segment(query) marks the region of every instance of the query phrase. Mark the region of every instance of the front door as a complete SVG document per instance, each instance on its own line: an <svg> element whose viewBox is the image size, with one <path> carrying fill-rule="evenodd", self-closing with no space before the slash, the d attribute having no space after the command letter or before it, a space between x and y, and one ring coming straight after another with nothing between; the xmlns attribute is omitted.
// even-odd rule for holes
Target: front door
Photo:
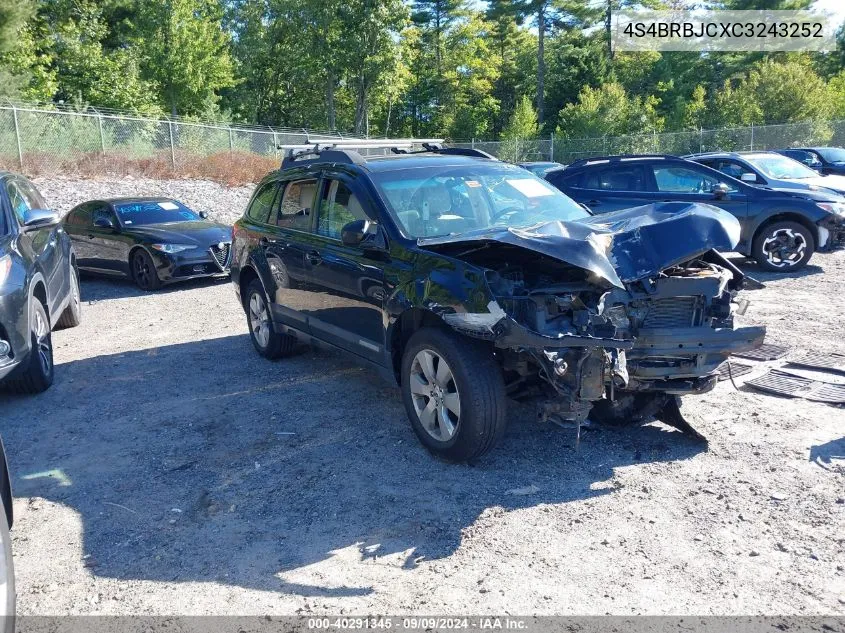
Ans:
<svg viewBox="0 0 845 633"><path fill-rule="evenodd" d="M654 190L667 201L677 201L695 203L704 203L716 206L733 214L743 226L747 220L747 210L748 202L746 194L740 190L740 185L728 178L721 180L712 172L703 168L668 163L670 164L653 164ZM725 184L728 188L728 194L720 198L714 193L717 184Z"/></svg>
<svg viewBox="0 0 845 633"><path fill-rule="evenodd" d="M24 232L20 240L21 248L28 250L29 257L39 262L46 278L48 298L48 309L52 310L58 302L66 296L69 291L69 276L64 264L65 260L58 239L63 227L60 224ZM12 209L21 227L23 228L29 211L46 208L46 204L37 191L30 183L20 178L11 178L7 183L7 192Z"/></svg>
<svg viewBox="0 0 845 633"><path fill-rule="evenodd" d="M309 321L313 335L379 364L384 364L384 344L383 304L385 298L384 281L382 272L384 253L366 248L366 239L363 246L346 246L341 240L341 230L346 224L357 219L376 219L364 209L369 203L367 195L356 187L353 181L341 175L324 178L321 184L315 231L305 255L306 270L314 304L309 311Z"/></svg>

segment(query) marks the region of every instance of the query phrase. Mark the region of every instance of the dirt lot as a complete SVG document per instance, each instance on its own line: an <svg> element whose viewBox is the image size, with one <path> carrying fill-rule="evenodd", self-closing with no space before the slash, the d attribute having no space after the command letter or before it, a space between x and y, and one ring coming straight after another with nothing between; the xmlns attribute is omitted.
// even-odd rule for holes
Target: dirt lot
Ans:
<svg viewBox="0 0 845 633"><path fill-rule="evenodd" d="M441 613L584 614L845 614L845 409L767 396L722 382L715 392L685 401L684 412L710 440L709 449L658 423L635 429L586 431L576 451L574 431L535 424L530 413L513 406L508 434L499 448L474 467L437 462L420 447L407 421L396 389L336 354L308 351L274 364L259 358L250 345L243 315L227 282L194 283L143 296L128 283L83 279L83 326L56 334L56 384L35 399L0 395L0 425L13 471L16 522L13 534L21 614L180 614ZM819 257L799 276L776 278L745 269L769 282L765 290L749 291L748 321L769 325L769 340L801 348L845 352L845 253ZM47 194L70 186L39 183Z"/></svg>

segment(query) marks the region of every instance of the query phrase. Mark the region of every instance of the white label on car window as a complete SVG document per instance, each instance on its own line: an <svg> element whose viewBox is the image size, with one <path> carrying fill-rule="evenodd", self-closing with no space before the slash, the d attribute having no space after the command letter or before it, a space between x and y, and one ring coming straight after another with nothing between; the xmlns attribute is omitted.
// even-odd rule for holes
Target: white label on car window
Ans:
<svg viewBox="0 0 845 633"><path fill-rule="evenodd" d="M525 196L530 198L554 195L555 192L538 180L530 178L523 178L519 179L507 179L506 182L512 186Z"/></svg>
<svg viewBox="0 0 845 633"><path fill-rule="evenodd" d="M133 223L131 220L124 220L124 224L129 225Z"/></svg>
<svg viewBox="0 0 845 633"><path fill-rule="evenodd" d="M466 186L474 188L481 187L481 183L477 181L471 180L467 181L466 182Z"/></svg>
<svg viewBox="0 0 845 633"><path fill-rule="evenodd" d="M161 208L167 210L177 210L179 207L175 204L171 202L162 202L158 203Z"/></svg>

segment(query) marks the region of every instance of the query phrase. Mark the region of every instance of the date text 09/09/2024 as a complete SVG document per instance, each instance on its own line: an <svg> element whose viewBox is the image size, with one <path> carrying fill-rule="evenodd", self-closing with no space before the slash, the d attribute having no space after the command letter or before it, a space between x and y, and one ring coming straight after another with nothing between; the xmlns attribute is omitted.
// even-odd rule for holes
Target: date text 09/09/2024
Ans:
<svg viewBox="0 0 845 633"><path fill-rule="evenodd" d="M494 630L527 630L527 623L523 619L508 617L478 617L472 618L458 617L323 617L321 618L309 618L307 624L309 629L323 630L340 629L424 630L467 629Z"/></svg>

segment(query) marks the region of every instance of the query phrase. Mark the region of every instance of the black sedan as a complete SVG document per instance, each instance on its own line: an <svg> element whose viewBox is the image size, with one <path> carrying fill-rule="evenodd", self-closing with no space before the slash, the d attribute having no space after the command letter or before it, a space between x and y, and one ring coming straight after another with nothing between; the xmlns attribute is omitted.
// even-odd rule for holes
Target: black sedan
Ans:
<svg viewBox="0 0 845 633"><path fill-rule="evenodd" d="M232 227L208 220L204 212L197 213L176 200L164 198L116 198L85 202L72 209L64 221L65 229L73 241L80 270L114 276L130 277L142 290L154 290L168 283L194 278L229 275Z"/></svg>

